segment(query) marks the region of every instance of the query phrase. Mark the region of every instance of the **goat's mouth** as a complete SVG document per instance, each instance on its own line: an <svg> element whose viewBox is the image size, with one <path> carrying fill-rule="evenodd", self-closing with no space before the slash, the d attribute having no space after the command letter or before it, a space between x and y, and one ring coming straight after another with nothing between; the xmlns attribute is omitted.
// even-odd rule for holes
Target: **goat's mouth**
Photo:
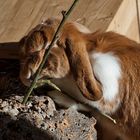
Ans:
<svg viewBox="0 0 140 140"><path fill-rule="evenodd" d="M29 70L25 72L26 71L21 71L20 74L20 79L23 84L28 87L30 86L33 80L32 76L33 74L33 72L30 68Z"/></svg>
<svg viewBox="0 0 140 140"><path fill-rule="evenodd" d="M32 80L22 76L20 76L20 79L23 84L28 87L31 85L32 81Z"/></svg>
<svg viewBox="0 0 140 140"><path fill-rule="evenodd" d="M29 87L34 80L36 76L36 72L35 74L31 69L29 70L27 75L25 75L21 73L20 75L20 79L23 84L28 87ZM52 77L44 76L43 76L40 74L37 79L37 82L39 82L43 80L49 80L54 79Z"/></svg>

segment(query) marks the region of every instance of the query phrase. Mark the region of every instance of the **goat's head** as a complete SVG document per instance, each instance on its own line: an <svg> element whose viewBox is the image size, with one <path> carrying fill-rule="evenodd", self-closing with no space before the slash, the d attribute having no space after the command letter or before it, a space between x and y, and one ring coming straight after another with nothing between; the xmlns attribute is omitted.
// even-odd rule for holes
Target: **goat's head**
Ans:
<svg viewBox="0 0 140 140"><path fill-rule="evenodd" d="M20 71L20 78L23 83L28 86L29 86L36 72L39 67L40 63L42 62L45 51L48 47L49 46L57 27L59 23L59 20L55 19L49 19L44 22L38 25L33 29L30 31L28 35L21 39L20 44L21 51L20 52L20 62L21 66ZM46 76L53 78L57 78L62 77L69 71L69 66L68 61L63 48L59 48L56 43L55 43L53 47L50 52L47 64L45 65L42 72L40 76L42 76L39 78ZM61 66L62 64L62 68Z"/></svg>

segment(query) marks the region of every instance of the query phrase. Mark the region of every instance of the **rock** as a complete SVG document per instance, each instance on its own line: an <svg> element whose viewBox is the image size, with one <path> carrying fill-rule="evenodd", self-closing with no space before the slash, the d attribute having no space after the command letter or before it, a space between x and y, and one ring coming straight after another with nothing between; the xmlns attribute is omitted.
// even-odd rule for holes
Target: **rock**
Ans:
<svg viewBox="0 0 140 140"><path fill-rule="evenodd" d="M75 110L71 108L67 110L57 110L54 103L52 99L46 96L41 96L45 93L40 90L32 91L37 95L41 95L39 96L32 96L26 106L22 105L21 103L23 99L23 95L24 95L27 89L21 82L19 78L19 71L20 67L18 62L14 60L1 60L0 65L1 63L0 76L0 140L61 140L96 140L96 131L94 127L96 122L94 118L90 118L81 113L79 113Z"/></svg>
<svg viewBox="0 0 140 140"><path fill-rule="evenodd" d="M19 102L21 102L23 98L23 96L18 96L16 95L11 97L5 98L0 100L0 140L50 140L96 140L96 135L97 135L96 131L94 127L97 121L93 118L89 118L87 117L83 114L78 112L72 108L70 108L66 110L56 110L55 105L52 99L46 96L33 96L27 104L28 105L23 105Z"/></svg>
<svg viewBox="0 0 140 140"><path fill-rule="evenodd" d="M49 129L48 131L50 135L54 136L58 139L67 140L96 140L96 131L94 127L96 123L96 120L93 118L89 118L82 114L77 112L77 111L72 108L71 108L67 110L62 110L55 113L54 117L53 117L49 120L47 122Z"/></svg>

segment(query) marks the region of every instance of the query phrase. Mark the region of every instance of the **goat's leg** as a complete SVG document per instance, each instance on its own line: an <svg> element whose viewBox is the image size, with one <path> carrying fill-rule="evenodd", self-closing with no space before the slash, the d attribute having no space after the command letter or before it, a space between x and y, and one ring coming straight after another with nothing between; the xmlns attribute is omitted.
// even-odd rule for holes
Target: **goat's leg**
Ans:
<svg viewBox="0 0 140 140"><path fill-rule="evenodd" d="M70 67L71 70L74 78L76 82L76 83L80 90L83 95L90 100L99 100L102 96L101 86L100 85L98 81L96 80L94 75L92 69L90 61L86 47L85 42L84 42L78 38L79 39L75 39L71 33L68 38L60 37L59 43L57 44L65 47L65 51L69 61Z"/></svg>

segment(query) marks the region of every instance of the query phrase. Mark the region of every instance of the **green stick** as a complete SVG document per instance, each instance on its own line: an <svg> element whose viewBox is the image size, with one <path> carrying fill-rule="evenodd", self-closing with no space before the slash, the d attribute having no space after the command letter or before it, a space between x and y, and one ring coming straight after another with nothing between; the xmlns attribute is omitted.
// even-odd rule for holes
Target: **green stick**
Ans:
<svg viewBox="0 0 140 140"><path fill-rule="evenodd" d="M38 80L34 88L38 88L39 87L47 84L48 85L52 87L52 88L61 92L61 88L60 90L59 87L58 87L49 80L41 79L42 80Z"/></svg>
<svg viewBox="0 0 140 140"><path fill-rule="evenodd" d="M47 59L51 48L52 48L55 41L59 32L60 32L60 30L68 17L72 11L78 1L79 0L74 0L74 1L71 6L67 12L63 11L62 12L63 17L57 29L56 33L55 33L50 45L49 46L45 53L43 60L38 69L36 73L36 75L30 87L27 92L27 93L24 97L22 104L26 104L27 101L35 86L38 79L39 75L40 74L45 63ZM44 46L46 46L46 43L48 42L46 42Z"/></svg>

